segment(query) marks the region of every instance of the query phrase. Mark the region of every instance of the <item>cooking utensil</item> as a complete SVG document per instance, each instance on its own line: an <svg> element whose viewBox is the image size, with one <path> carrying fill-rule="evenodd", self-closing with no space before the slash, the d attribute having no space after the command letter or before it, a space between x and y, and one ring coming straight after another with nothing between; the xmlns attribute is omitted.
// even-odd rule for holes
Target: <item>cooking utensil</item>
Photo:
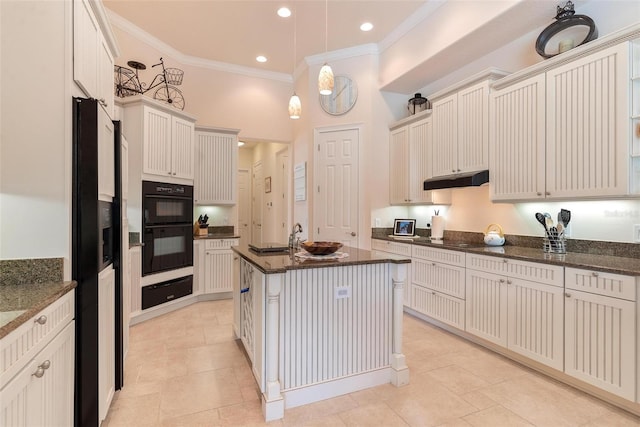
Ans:
<svg viewBox="0 0 640 427"><path fill-rule="evenodd" d="M561 209L559 213L559 223L560 221L564 224L565 229L571 219L571 213L570 211L565 209Z"/></svg>
<svg viewBox="0 0 640 427"><path fill-rule="evenodd" d="M545 231L548 231L548 226L547 228L545 216L541 213L538 212L534 214L536 219L545 229Z"/></svg>

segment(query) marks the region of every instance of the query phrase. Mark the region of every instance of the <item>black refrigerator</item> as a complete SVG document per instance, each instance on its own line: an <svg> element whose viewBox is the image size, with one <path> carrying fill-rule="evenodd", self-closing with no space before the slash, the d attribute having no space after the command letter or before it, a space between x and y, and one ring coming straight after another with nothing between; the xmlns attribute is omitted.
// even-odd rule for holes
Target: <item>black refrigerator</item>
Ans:
<svg viewBox="0 0 640 427"><path fill-rule="evenodd" d="M99 426L99 360L98 273L109 265L113 265L115 276L115 368L115 390L122 388L123 374L122 333L122 279L121 256L122 252L121 213L120 129L119 122L114 122L113 141L108 141L113 151L114 158L115 196L111 202L98 200L99 143L100 136L99 115L106 114L95 99L73 98L73 131L72 228L72 279L77 281L75 309L75 426Z"/></svg>

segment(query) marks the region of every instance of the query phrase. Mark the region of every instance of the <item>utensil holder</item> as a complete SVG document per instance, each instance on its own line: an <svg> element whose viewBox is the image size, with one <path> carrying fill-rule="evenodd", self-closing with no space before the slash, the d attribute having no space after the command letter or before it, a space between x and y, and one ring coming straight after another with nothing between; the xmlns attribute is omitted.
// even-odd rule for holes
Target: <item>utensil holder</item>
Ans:
<svg viewBox="0 0 640 427"><path fill-rule="evenodd" d="M566 240L564 236L559 236L554 238L544 237L543 240L543 250L545 253L562 254L566 254Z"/></svg>

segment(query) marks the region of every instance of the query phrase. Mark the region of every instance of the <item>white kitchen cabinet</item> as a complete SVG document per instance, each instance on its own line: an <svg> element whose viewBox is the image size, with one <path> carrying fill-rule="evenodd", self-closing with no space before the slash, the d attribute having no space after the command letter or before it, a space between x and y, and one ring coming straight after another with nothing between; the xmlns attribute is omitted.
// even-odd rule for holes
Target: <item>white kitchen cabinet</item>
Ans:
<svg viewBox="0 0 640 427"><path fill-rule="evenodd" d="M205 240L194 240L193 259L193 282L192 295L198 295L202 293L205 281Z"/></svg>
<svg viewBox="0 0 640 427"><path fill-rule="evenodd" d="M463 330L465 325L464 321L465 313L465 256L464 252L453 251L415 245L412 249L411 308L416 311L442 322Z"/></svg>
<svg viewBox="0 0 640 427"><path fill-rule="evenodd" d="M630 42L623 42L554 67L546 68L514 77L515 81L498 82L492 90L491 101L492 124L490 134L492 159L490 170L492 185L491 194L492 200L527 200L544 198L553 199L609 197L629 195L636 186L630 186L630 167L632 160L630 149L629 103L630 91Z"/></svg>
<svg viewBox="0 0 640 427"><path fill-rule="evenodd" d="M0 425L16 427L45 426L71 426L74 422L74 387L75 323L72 319L62 331L55 336L13 379L0 390Z"/></svg>
<svg viewBox="0 0 640 427"><path fill-rule="evenodd" d="M115 195L115 166L114 127L113 123L105 111L99 108L98 113L98 199L108 202L112 202Z"/></svg>
<svg viewBox="0 0 640 427"><path fill-rule="evenodd" d="M69 426L73 424L74 414L74 388L75 330L74 316L75 310L75 290L65 294L0 340L0 426L34 426L51 425Z"/></svg>
<svg viewBox="0 0 640 427"><path fill-rule="evenodd" d="M488 146L489 136L489 103L490 81L505 74L494 70L488 74L479 82L477 78L471 79L469 83L461 83L458 90L445 96L434 95L432 119L433 123L433 149L431 159L433 167L432 173L434 177L484 170L489 168L489 150Z"/></svg>
<svg viewBox="0 0 640 427"><path fill-rule="evenodd" d="M203 293L211 294L229 292L233 291L233 252L231 247L238 245L238 239L207 239L205 245L205 258L204 262L205 268L205 282L203 288Z"/></svg>
<svg viewBox="0 0 640 427"><path fill-rule="evenodd" d="M196 170L194 182L194 204L235 204L237 197L237 187L236 183L238 156L237 134L240 130L230 129L218 129L197 127L195 132L196 144Z"/></svg>
<svg viewBox="0 0 640 427"><path fill-rule="evenodd" d="M141 287L142 267L142 250L141 246L134 246L129 249L130 261L130 269L131 273L130 278L130 316L132 317L140 313L141 309L141 296L142 291Z"/></svg>
<svg viewBox="0 0 640 427"><path fill-rule="evenodd" d="M390 173L390 204L394 205L411 204L451 204L451 194L449 190L423 191L423 182L432 177L431 164L432 145L431 131L432 133L431 117L421 115L402 121L400 128L397 123L393 125L390 134L390 161L389 165Z"/></svg>
<svg viewBox="0 0 640 427"><path fill-rule="evenodd" d="M240 259L239 273L240 275L240 338L243 345L252 364L252 371L261 391L264 392L266 388L264 374L264 343L265 333L264 326L265 307L262 305L265 298L266 276L244 259Z"/></svg>
<svg viewBox="0 0 640 427"><path fill-rule="evenodd" d="M636 377L637 373L636 352L637 333L636 324L636 290L640 282L640 278L571 268L566 268L565 319L565 373L581 380L629 400L636 401Z"/></svg>
<svg viewBox="0 0 640 427"><path fill-rule="evenodd" d="M101 2L86 0L73 0L73 76L76 83L87 96L98 100L110 117L114 118L114 59L118 54L106 15Z"/></svg>
<svg viewBox="0 0 640 427"><path fill-rule="evenodd" d="M564 354L563 349L563 268L558 266L520 261L510 259L472 254L467 254L466 331L515 352L559 370L563 369Z"/></svg>
<svg viewBox="0 0 640 427"><path fill-rule="evenodd" d="M98 397L99 415L100 421L105 419L115 392L115 271L111 265L98 274L98 373Z"/></svg>
<svg viewBox="0 0 640 427"><path fill-rule="evenodd" d="M195 143L195 117L144 96L133 96L118 100L118 105L122 107L123 115L123 132L127 137L131 159L130 170L130 191L132 200L140 190L139 180L145 180L184 184L193 184L194 173Z"/></svg>
<svg viewBox="0 0 640 427"><path fill-rule="evenodd" d="M372 239L371 244L371 249L374 253L378 251L380 252L403 256L410 258L412 250L412 245L407 243L397 242L385 240ZM403 292L404 306L411 307L411 278L412 264L407 264L407 272L406 287Z"/></svg>

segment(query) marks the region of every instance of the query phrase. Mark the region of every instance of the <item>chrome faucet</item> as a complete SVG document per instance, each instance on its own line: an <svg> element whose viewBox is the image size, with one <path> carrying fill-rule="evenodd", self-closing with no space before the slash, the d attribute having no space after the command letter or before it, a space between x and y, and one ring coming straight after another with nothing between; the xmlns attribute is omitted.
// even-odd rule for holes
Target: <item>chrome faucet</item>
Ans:
<svg viewBox="0 0 640 427"><path fill-rule="evenodd" d="M298 246L296 242L296 234L298 233L302 233L303 231L302 227L300 223L296 223L292 228L292 232L289 236L288 246L289 248L293 248Z"/></svg>

